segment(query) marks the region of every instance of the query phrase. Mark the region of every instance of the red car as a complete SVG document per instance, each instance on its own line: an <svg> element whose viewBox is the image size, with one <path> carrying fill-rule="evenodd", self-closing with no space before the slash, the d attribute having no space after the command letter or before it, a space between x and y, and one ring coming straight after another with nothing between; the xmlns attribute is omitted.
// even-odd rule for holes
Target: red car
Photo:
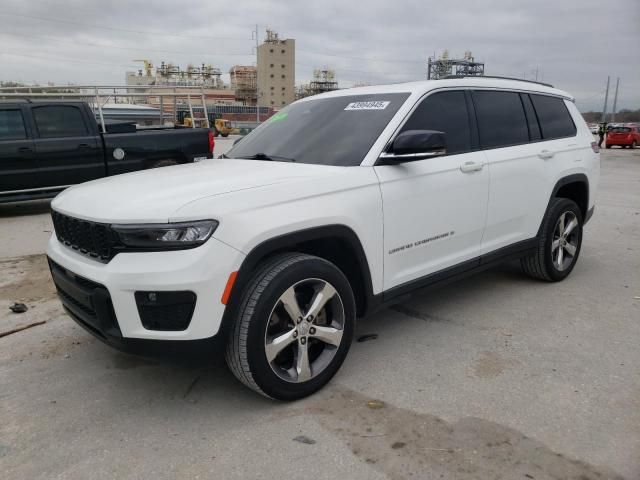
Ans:
<svg viewBox="0 0 640 480"><path fill-rule="evenodd" d="M640 127L636 126L622 126L618 127L614 127L608 131L606 138L606 148L610 148L615 145L619 145L623 148L625 147L636 148L640 143Z"/></svg>

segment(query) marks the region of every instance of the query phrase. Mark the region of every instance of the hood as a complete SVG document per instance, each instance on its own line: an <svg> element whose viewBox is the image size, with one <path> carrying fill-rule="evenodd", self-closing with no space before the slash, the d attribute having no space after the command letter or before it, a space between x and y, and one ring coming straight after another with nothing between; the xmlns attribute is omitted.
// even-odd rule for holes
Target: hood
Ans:
<svg viewBox="0 0 640 480"><path fill-rule="evenodd" d="M166 167L119 175L89 182L67 189L52 201L52 208L61 213L88 220L107 223L167 222L173 212L187 204L204 198L280 184L295 182L334 174L343 169L339 167L282 162L226 159L214 159L192 164Z"/></svg>

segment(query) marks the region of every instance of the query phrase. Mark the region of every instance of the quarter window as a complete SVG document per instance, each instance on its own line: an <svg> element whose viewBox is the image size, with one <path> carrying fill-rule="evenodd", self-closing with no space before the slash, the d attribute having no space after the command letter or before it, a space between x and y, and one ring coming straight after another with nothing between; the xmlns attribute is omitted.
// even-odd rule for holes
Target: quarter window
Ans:
<svg viewBox="0 0 640 480"><path fill-rule="evenodd" d="M464 93L460 91L447 91L428 96L416 109L402 128L402 131L413 130L432 130L444 132L446 140L447 154L456 154L471 151L471 137L468 114Z"/></svg>
<svg viewBox="0 0 640 480"><path fill-rule="evenodd" d="M539 120L543 139L547 140L550 139L562 138L575 136L577 131L570 114L562 98L532 94L531 98Z"/></svg>
<svg viewBox="0 0 640 480"><path fill-rule="evenodd" d="M473 96L477 118L481 147L486 148L496 148L528 143L529 135L526 117L519 94L515 92L474 91Z"/></svg>
<svg viewBox="0 0 640 480"><path fill-rule="evenodd" d="M0 141L5 140L15 140L26 139L27 137L21 110L0 110Z"/></svg>
<svg viewBox="0 0 640 480"><path fill-rule="evenodd" d="M70 137L75 136L84 136L88 134L81 112L78 108L69 106L45 106L41 107L37 107L33 109L33 114L40 138Z"/></svg>

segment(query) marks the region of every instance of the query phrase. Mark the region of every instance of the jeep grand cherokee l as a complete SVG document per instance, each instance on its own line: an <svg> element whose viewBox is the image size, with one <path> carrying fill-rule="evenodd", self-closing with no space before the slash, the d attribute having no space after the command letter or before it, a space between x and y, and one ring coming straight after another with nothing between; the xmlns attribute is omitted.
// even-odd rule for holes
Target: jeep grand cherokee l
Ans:
<svg viewBox="0 0 640 480"><path fill-rule="evenodd" d="M599 149L569 94L542 84L504 79L473 77L341 90L299 100L276 114L233 147L224 158L98 180L68 189L52 202L55 231L47 248L50 266L59 297L71 317L100 339L115 345L135 339L185 341L220 336L226 343L227 363L240 382L271 398L290 400L310 395L329 381L345 359L352 340L356 319L417 289L440 284L508 259L519 258L524 272L538 279L554 282L567 278L578 260L583 236L583 227L593 212L599 175Z"/></svg>

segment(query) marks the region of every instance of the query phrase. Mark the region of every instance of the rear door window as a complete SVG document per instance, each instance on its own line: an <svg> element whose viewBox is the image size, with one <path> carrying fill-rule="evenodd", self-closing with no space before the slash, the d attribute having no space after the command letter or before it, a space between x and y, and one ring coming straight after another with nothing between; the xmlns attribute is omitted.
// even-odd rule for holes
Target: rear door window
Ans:
<svg viewBox="0 0 640 480"><path fill-rule="evenodd" d="M530 96L537 114L541 129L543 139L548 140L575 136L577 132L576 127L567 108L563 99L544 95L531 94Z"/></svg>
<svg viewBox="0 0 640 480"><path fill-rule="evenodd" d="M82 114L79 108L71 106L44 106L33 108L33 114L40 138L51 138L81 136L86 136L88 133Z"/></svg>
<svg viewBox="0 0 640 480"><path fill-rule="evenodd" d="M14 110L0 110L0 141L5 140L17 140L26 139L27 135L21 110L16 109Z"/></svg>
<svg viewBox="0 0 640 480"><path fill-rule="evenodd" d="M467 107L463 91L447 91L430 95L418 106L404 125L401 131L414 130L432 130L444 132L446 140L447 154L456 154L471 151L471 134Z"/></svg>
<svg viewBox="0 0 640 480"><path fill-rule="evenodd" d="M476 111L481 147L486 148L496 148L529 143L529 131L523 105L517 92L488 91L473 91L473 98Z"/></svg>

